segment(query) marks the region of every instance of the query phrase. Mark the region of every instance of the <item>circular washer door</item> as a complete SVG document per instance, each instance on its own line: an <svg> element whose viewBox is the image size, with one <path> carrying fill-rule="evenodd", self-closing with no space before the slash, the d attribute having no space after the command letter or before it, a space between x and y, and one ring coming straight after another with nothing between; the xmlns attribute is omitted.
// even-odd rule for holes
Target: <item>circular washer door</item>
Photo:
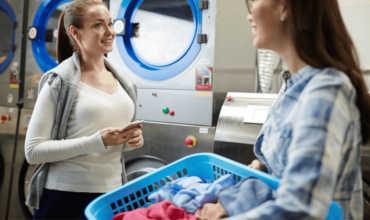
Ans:
<svg viewBox="0 0 370 220"><path fill-rule="evenodd" d="M197 56L201 48L200 44L197 40L198 34L201 34L201 19L202 13L197 6L199 1L191 0L123 0L117 14L116 19L126 20L124 35L116 36L116 43L121 58L130 70L135 74L145 79L155 81L165 80L173 77L179 74L189 66Z"/></svg>
<svg viewBox="0 0 370 220"><path fill-rule="evenodd" d="M14 29L15 16L14 12L11 7L6 1L2 0L0 0L0 25L1 29L0 40L0 74L7 68L10 63L12 59L14 54L14 50L15 28Z"/></svg>
<svg viewBox="0 0 370 220"><path fill-rule="evenodd" d="M45 72L52 69L58 65L56 57L56 41L58 25L59 17L62 12L72 0L44 0L40 5L38 10L35 15L33 23L33 27L37 28L37 35L36 39L32 41L32 50L36 61L41 69Z"/></svg>
<svg viewBox="0 0 370 220"><path fill-rule="evenodd" d="M136 157L129 160L125 162L126 175L128 180L129 181L130 181L141 176L153 171L168 164L167 162L159 158L152 156L145 155L137 157Z"/></svg>

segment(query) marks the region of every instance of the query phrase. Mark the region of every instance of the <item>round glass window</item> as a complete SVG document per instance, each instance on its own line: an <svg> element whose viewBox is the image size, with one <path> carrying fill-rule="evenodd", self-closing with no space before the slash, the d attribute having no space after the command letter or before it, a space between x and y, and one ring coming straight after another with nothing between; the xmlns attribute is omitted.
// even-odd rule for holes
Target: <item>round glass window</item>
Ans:
<svg viewBox="0 0 370 220"><path fill-rule="evenodd" d="M132 21L133 25L133 37L132 39L135 50L139 58L151 65L161 66L170 64L174 62L184 55L189 48L195 35L196 26L192 10L187 0L144 0L136 11Z"/></svg>
<svg viewBox="0 0 370 220"><path fill-rule="evenodd" d="M48 20L45 32L45 42L48 53L51 57L51 58L57 62L56 47L56 41L58 29L58 23L61 12L71 3L67 2L69 3L64 3L60 5L53 11Z"/></svg>
<svg viewBox="0 0 370 220"><path fill-rule="evenodd" d="M1 29L0 40L0 63L4 62L6 59L11 48L12 42L13 29L12 28L12 23L10 19L7 14L1 11L0 12L0 25Z"/></svg>

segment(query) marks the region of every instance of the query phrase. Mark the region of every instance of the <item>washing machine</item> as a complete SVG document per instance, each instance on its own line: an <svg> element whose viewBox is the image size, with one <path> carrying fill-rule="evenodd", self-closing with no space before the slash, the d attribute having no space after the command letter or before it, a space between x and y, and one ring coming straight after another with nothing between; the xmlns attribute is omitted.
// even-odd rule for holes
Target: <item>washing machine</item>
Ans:
<svg viewBox="0 0 370 220"><path fill-rule="evenodd" d="M25 74L23 98L24 102L19 121L17 145L14 166L13 184L10 201L8 219L32 219L33 213L32 208L25 205L26 197L28 193L28 185L30 180L39 165L29 165L25 159L24 148L25 136L27 132L28 124L32 116L33 109L35 105L38 93L38 86L41 76L47 71L57 66L56 51L56 41L59 16L71 0L29 0L27 7L28 22L25 28L27 29L27 41L25 53ZM19 7L24 6L18 3Z"/></svg>
<svg viewBox="0 0 370 220"><path fill-rule="evenodd" d="M172 162L190 154L214 151L214 138L217 119L227 91L234 91L253 92L255 87L255 75L254 71L255 51L251 42L250 24L246 21L247 9L244 1L240 0L232 1L200 0L110 0L110 10L116 37L114 43L114 49L107 58L120 65L135 79L138 88L137 111L137 118L145 121L143 128L144 146L138 150L127 152L125 158L129 158L142 154L146 154L162 158L166 161Z"/></svg>
<svg viewBox="0 0 370 220"><path fill-rule="evenodd" d="M21 40L22 34L21 30L23 18L23 9L22 5L18 4L14 1L4 0L0 0L0 26L2 30L0 37L0 106L12 107L16 108L16 103L18 100L19 77L19 73L21 58Z"/></svg>
<svg viewBox="0 0 370 220"><path fill-rule="evenodd" d="M27 24L28 32L28 39L26 53L26 68L25 91L24 95L25 99L24 108L29 109L33 109L37 98L38 88L38 84L42 75L49 70L57 66L58 65L56 55L56 41L59 17L61 13L72 0L30 0L29 3L28 26Z"/></svg>
<svg viewBox="0 0 370 220"><path fill-rule="evenodd" d="M16 104L19 99L19 89L22 54L21 55L22 40L23 6L19 2L8 0L0 0L0 26L1 30L0 39L0 219L5 219L8 214L10 190L11 186L11 177L14 173L13 166L13 156L15 148L15 136L18 117L18 108Z"/></svg>

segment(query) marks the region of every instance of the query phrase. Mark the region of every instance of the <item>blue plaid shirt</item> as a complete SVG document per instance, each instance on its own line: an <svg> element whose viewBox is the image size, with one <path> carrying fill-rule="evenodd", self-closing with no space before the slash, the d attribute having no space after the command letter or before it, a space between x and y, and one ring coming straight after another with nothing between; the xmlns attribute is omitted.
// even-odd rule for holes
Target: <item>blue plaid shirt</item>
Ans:
<svg viewBox="0 0 370 220"><path fill-rule="evenodd" d="M267 202L245 214L246 219L325 219L332 200L336 201L342 208L345 219L361 219L363 215L362 184L360 161L361 133L359 114L356 104L356 92L349 78L343 73L331 68L317 69L307 65L287 79L280 92L275 102L270 109L267 119L255 144L255 155L266 165L270 174L282 179L276 193L276 199Z"/></svg>

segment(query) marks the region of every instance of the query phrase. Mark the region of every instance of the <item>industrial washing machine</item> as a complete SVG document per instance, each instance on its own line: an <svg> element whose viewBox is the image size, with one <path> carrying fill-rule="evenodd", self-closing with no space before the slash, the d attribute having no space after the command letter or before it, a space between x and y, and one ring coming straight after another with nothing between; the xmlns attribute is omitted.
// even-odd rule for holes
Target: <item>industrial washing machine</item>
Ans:
<svg viewBox="0 0 370 220"><path fill-rule="evenodd" d="M18 117L18 110L17 103L19 99L19 83L20 71L24 71L24 66L22 66L22 55L21 51L22 45L22 25L24 21L23 13L24 13L23 5L18 2L9 0L0 0L0 25L1 29L0 40L0 219L4 219L8 217L8 211L11 204L9 203L10 195L10 190L13 185L11 182L12 178L11 178L15 173L13 167L14 162L15 140L15 136Z"/></svg>
<svg viewBox="0 0 370 220"><path fill-rule="evenodd" d="M252 44L252 36L249 23L246 19L247 9L244 0L238 0L234 2L210 0L110 0L110 10L116 35L113 52L108 53L108 58L120 65L135 79L138 87L137 118L145 121L143 128L144 146L138 150L127 152L124 158L128 159L142 154L156 156L168 162L172 162L190 154L201 152L214 152L214 143L215 129L222 104L228 91L243 92L254 92L256 85L254 68L256 51Z"/></svg>
<svg viewBox="0 0 370 220"><path fill-rule="evenodd" d="M27 33L27 41L25 53L26 57L25 62L25 74L23 98L24 102L19 124L16 154L14 165L13 185L11 195L9 213L8 219L32 219L33 213L32 208L25 205L25 202L28 191L28 184L33 174L39 165L29 165L25 159L24 146L25 137L27 130L28 124L31 118L33 109L35 105L38 93L38 86L41 76L47 71L57 66L56 57L56 36L59 16L71 0L28 0L28 5L24 5L26 11L28 16L28 22L26 26ZM24 7L20 3L19 7Z"/></svg>

